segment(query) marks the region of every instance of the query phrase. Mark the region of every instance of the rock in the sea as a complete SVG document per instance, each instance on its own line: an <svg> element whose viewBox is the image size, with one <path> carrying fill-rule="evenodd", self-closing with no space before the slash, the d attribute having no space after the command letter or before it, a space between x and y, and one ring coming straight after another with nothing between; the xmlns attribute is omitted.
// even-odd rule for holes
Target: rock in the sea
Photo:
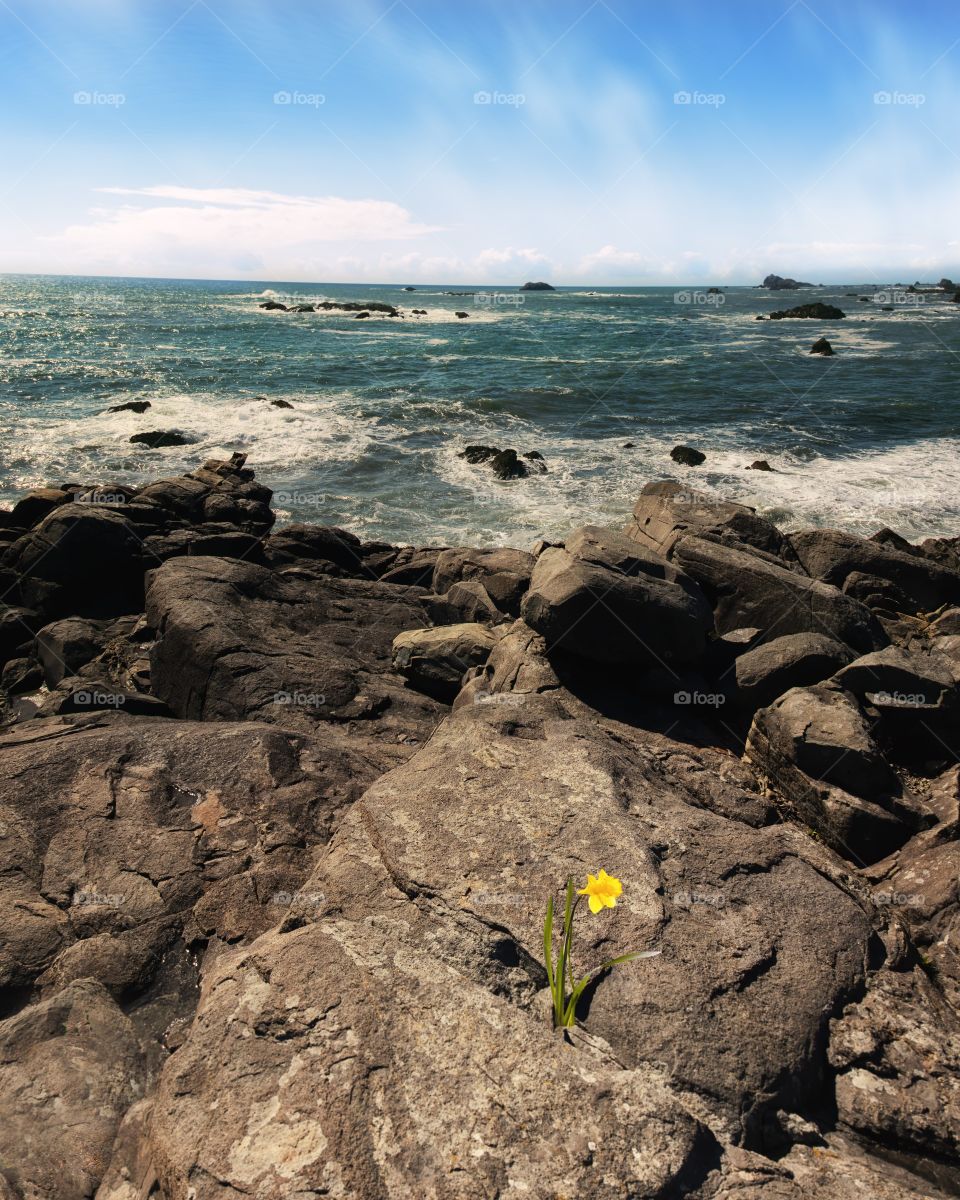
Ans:
<svg viewBox="0 0 960 1200"><path fill-rule="evenodd" d="M781 277L775 274L770 274L764 278L761 288L772 290L793 290L795 289L815 286L811 283L798 281L789 277Z"/></svg>
<svg viewBox="0 0 960 1200"><path fill-rule="evenodd" d="M836 306L820 302L797 306L791 309L776 311L769 314L769 320L778 320L786 318L829 320L844 318L846 314Z"/></svg>
<svg viewBox="0 0 960 1200"><path fill-rule="evenodd" d="M465 311L459 310L455 312L455 317L459 319L465 319L469 317L469 313Z"/></svg>
<svg viewBox="0 0 960 1200"><path fill-rule="evenodd" d="M393 665L416 689L446 702L452 702L461 688L465 673L472 668L484 665L494 643L493 636L484 625L476 623L464 623L403 632L393 640Z"/></svg>
<svg viewBox="0 0 960 1200"><path fill-rule="evenodd" d="M706 460L706 455L697 449L682 445L677 445L670 452L670 456L674 461L683 465L692 466L697 466L702 464Z"/></svg>
<svg viewBox="0 0 960 1200"><path fill-rule="evenodd" d="M287 306L280 302L272 300L267 300L259 304L259 308L269 310L288 311Z"/></svg>
<svg viewBox="0 0 960 1200"><path fill-rule="evenodd" d="M821 337L814 342L809 352L811 355L834 356L835 352L829 342L825 337Z"/></svg>
<svg viewBox="0 0 960 1200"><path fill-rule="evenodd" d="M129 439L130 443L146 445L151 448L156 448L187 445L196 440L178 430L166 430L164 431L153 431L134 434Z"/></svg>
<svg viewBox="0 0 960 1200"><path fill-rule="evenodd" d="M129 401L109 408L107 412L119 412L130 411L136 413L141 414L151 408L151 402L147 401Z"/></svg>
<svg viewBox="0 0 960 1200"><path fill-rule="evenodd" d="M774 469L767 460L755 460L745 469L757 470L767 472L773 472Z"/></svg>
<svg viewBox="0 0 960 1200"><path fill-rule="evenodd" d="M536 282L531 282L527 281L518 289L522 292L535 291L552 291L556 290L553 286L548 283L540 281Z"/></svg>
<svg viewBox="0 0 960 1200"><path fill-rule="evenodd" d="M498 452L490 461L491 468L498 479L505 480L527 477L530 468L518 456L516 450L509 448Z"/></svg>
<svg viewBox="0 0 960 1200"><path fill-rule="evenodd" d="M270 404L275 407L283 409L293 409L294 406L289 402L281 398L275 398L270 400Z"/></svg>
<svg viewBox="0 0 960 1200"><path fill-rule="evenodd" d="M473 465L484 462L494 457L500 452L497 448L483 445L468 445L463 451L459 452L458 457L464 458L467 462Z"/></svg>
<svg viewBox="0 0 960 1200"><path fill-rule="evenodd" d="M566 549L547 549L538 557L521 610L524 621L545 638L550 649L607 664L649 665L696 660L703 652L712 621L709 606L698 588L678 569L617 532L587 526L568 540Z"/></svg>

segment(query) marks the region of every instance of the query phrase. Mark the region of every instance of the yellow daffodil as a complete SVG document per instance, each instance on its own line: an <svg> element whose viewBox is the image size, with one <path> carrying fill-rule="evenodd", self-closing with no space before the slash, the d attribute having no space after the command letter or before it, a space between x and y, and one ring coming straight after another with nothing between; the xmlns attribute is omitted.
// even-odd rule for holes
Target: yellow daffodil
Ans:
<svg viewBox="0 0 960 1200"><path fill-rule="evenodd" d="M603 868L596 876L588 873L588 879L586 887L578 890L578 895L587 895L591 913L598 914L604 907L615 908L616 900L622 893L622 884L620 880L607 874Z"/></svg>

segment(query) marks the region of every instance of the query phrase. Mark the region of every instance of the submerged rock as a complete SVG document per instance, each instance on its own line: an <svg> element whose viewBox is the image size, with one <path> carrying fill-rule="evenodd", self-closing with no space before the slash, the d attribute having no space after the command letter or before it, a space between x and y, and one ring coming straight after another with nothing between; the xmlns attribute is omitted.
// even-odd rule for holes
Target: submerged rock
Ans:
<svg viewBox="0 0 960 1200"><path fill-rule="evenodd" d="M834 356L835 352L829 342L825 337L821 337L813 343L809 352L810 354L826 356Z"/></svg>
<svg viewBox="0 0 960 1200"><path fill-rule="evenodd" d="M151 448L158 448L191 444L195 439L178 430L167 430L136 433L128 439L132 444L144 444Z"/></svg>
<svg viewBox="0 0 960 1200"><path fill-rule="evenodd" d="M107 412L116 412L131 411L135 413L141 414L151 408L151 402L147 401L129 401L109 408Z"/></svg>

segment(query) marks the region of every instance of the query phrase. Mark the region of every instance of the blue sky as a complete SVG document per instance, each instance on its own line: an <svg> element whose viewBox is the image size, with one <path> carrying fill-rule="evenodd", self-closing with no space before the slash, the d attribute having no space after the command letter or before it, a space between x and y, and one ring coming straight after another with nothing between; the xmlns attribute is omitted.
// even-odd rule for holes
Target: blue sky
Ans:
<svg viewBox="0 0 960 1200"><path fill-rule="evenodd" d="M694 0L672 4L618 0L475 0L468 4L422 0L4 0L0 5L0 91L5 119L0 137L0 270L275 280L505 283L540 277L562 283L755 282L769 271L825 282L960 276L956 197L960 171L960 6L951 0Z"/></svg>

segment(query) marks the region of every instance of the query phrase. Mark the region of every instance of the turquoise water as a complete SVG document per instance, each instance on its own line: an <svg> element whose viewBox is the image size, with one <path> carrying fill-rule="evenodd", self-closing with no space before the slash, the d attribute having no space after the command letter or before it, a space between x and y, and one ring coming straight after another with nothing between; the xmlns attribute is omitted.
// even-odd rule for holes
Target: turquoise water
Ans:
<svg viewBox="0 0 960 1200"><path fill-rule="evenodd" d="M698 288L574 289L520 295L514 289L321 285L0 276L0 500L40 483L138 481L188 469L210 455L244 449L260 479L275 489L282 518L341 524L364 536L419 543L479 542L524 545L539 535L558 536L579 522L623 522L644 482L670 476L752 504L787 525L828 524L868 533L885 524L910 537L960 533L960 306L941 296L895 295L893 312L845 293L874 296L875 284L779 293L728 287L720 298ZM504 483L456 456L465 444L480 442L542 452L548 474ZM381 300L402 308L406 319L336 313L272 313L257 306L271 296L285 301ZM817 299L837 304L849 315L841 322L756 322L755 315ZM135 432L173 428L191 437L192 445L154 450L128 443ZM678 441L708 454L701 468L676 467L667 455ZM108 406L143 398L153 406L146 414L106 413ZM826 333L838 356L810 357L809 346ZM757 457L769 460L775 474L744 470ZM270 398L287 399L293 409L273 408Z"/></svg>

